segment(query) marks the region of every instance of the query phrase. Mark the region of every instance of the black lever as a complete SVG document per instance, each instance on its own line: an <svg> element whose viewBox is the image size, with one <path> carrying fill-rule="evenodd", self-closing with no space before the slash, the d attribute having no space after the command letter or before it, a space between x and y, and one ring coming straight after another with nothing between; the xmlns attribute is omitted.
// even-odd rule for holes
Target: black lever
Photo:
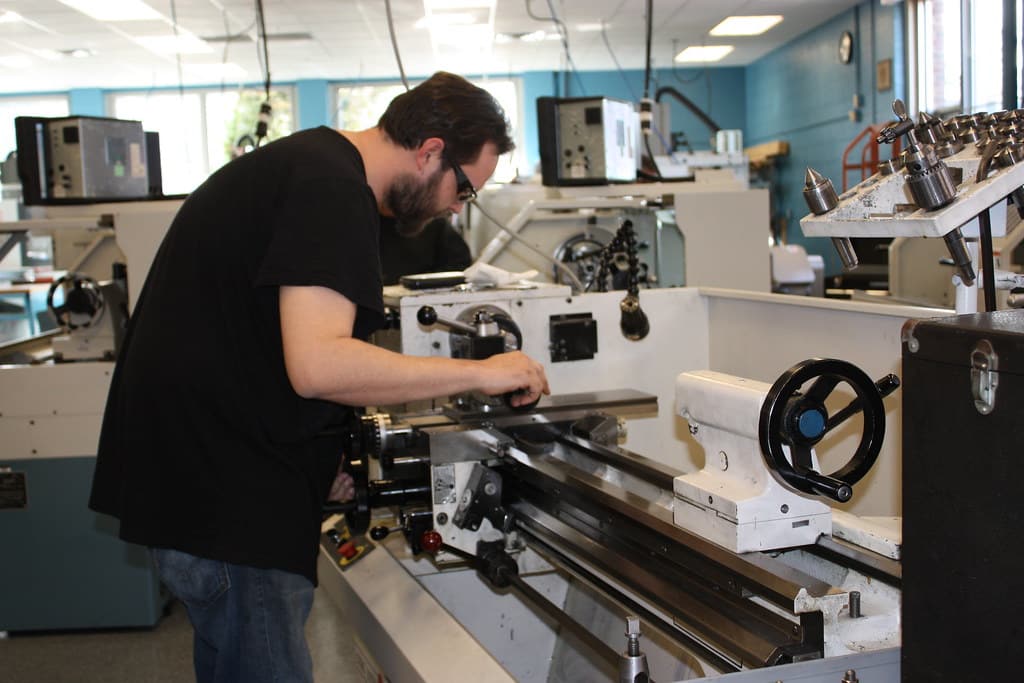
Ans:
<svg viewBox="0 0 1024 683"><path fill-rule="evenodd" d="M423 326L428 327L439 324L456 331L471 335L477 335L477 328L472 325L458 321L441 318L433 307L429 306L423 306L417 312L417 321Z"/></svg>

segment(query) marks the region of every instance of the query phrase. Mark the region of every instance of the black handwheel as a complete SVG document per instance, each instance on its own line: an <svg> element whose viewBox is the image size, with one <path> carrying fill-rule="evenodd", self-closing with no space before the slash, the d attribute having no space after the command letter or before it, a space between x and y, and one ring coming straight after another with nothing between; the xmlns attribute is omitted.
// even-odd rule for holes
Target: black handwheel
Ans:
<svg viewBox="0 0 1024 683"><path fill-rule="evenodd" d="M54 281L48 291L46 303L48 308L62 326L69 330L89 327L99 321L104 311L104 299L98 283L90 277L78 274L67 274ZM53 305L54 295L59 287L70 284L70 289L65 288L64 304L58 306Z"/></svg>
<svg viewBox="0 0 1024 683"><path fill-rule="evenodd" d="M872 467L881 448L885 432L885 416L882 398L899 386L899 379L890 374L876 384L860 369L844 360L814 358L796 364L777 379L769 391L761 410L759 425L759 438L763 456L773 475L783 484L799 492L827 497L844 503L852 498L852 488ZM863 432L855 453L843 467L829 475L813 469L810 450L831 430L858 411L863 412ZM848 384L856 394L855 400L830 418L824 402L840 382ZM815 380L806 392L801 393L800 388L810 380ZM789 447L791 461L786 456L784 445Z"/></svg>
<svg viewBox="0 0 1024 683"><path fill-rule="evenodd" d="M365 533L371 520L368 461L369 457L378 455L380 441L375 422L360 414L352 414L343 429L346 437L343 448L344 458L343 470L352 477L354 486L354 495L352 500L342 506L345 510L346 523L351 533L355 535Z"/></svg>
<svg viewBox="0 0 1024 683"><path fill-rule="evenodd" d="M370 490L369 492L368 472L365 461L347 459L343 469L352 476L354 484L354 496L345 513L346 523L353 536L365 533L371 521Z"/></svg>

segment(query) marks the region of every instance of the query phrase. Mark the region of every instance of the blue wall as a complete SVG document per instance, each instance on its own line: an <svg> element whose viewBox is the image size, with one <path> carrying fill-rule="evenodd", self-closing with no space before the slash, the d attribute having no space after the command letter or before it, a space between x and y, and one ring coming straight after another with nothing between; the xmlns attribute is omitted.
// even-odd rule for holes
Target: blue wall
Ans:
<svg viewBox="0 0 1024 683"><path fill-rule="evenodd" d="M69 112L75 115L86 116L106 116L106 109L104 91L98 88L89 88L87 89L73 89L68 92L69 102Z"/></svg>
<svg viewBox="0 0 1024 683"><path fill-rule="evenodd" d="M784 140L790 144L790 153L776 162L777 191L774 195L773 219L784 221L787 241L804 245L808 252L822 254L826 262L826 274L838 274L843 268L828 238L805 238L799 226L799 219L808 213L802 194L805 170L809 165L831 179L838 192L843 188L842 158L845 147L868 125L892 120L891 104L894 97L905 97L905 69L902 45L903 7L884 7L874 2L866 2L838 16L747 67L746 74L746 96L747 108L745 145L750 146L773 140ZM876 63L892 58L893 87L879 92L876 83ZM848 30L854 35L853 59L846 65L838 60L839 35ZM851 172L848 177L850 187L860 181L859 173ZM861 106L854 107L854 95L860 95ZM884 159L889 150L883 147L879 152Z"/></svg>
<svg viewBox="0 0 1024 683"><path fill-rule="evenodd" d="M331 126L333 117L330 110L328 81L318 79L298 80L295 85L296 89L297 109L296 130L300 130L325 125Z"/></svg>

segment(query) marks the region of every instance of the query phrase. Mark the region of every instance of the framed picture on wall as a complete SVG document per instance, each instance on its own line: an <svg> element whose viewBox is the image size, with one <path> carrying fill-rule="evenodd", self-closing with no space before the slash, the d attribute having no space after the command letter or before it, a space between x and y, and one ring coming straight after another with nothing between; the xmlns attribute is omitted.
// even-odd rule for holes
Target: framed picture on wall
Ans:
<svg viewBox="0 0 1024 683"><path fill-rule="evenodd" d="M892 59L886 59L878 62L876 66L876 87L878 91L886 91L892 89Z"/></svg>

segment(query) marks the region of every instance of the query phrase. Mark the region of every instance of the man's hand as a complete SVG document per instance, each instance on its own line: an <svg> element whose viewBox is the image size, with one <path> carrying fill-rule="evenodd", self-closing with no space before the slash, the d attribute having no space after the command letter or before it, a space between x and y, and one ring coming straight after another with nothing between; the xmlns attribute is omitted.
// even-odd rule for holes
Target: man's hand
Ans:
<svg viewBox="0 0 1024 683"><path fill-rule="evenodd" d="M346 460L343 457L327 497L327 500L342 503L347 502L353 499L355 495L355 489L353 477L342 469Z"/></svg>
<svg viewBox="0 0 1024 683"><path fill-rule="evenodd" d="M515 392L511 400L513 406L527 405L538 400L542 394L551 394L543 365L518 351L504 353L496 354L480 362L486 369L479 390L489 395L496 395Z"/></svg>

